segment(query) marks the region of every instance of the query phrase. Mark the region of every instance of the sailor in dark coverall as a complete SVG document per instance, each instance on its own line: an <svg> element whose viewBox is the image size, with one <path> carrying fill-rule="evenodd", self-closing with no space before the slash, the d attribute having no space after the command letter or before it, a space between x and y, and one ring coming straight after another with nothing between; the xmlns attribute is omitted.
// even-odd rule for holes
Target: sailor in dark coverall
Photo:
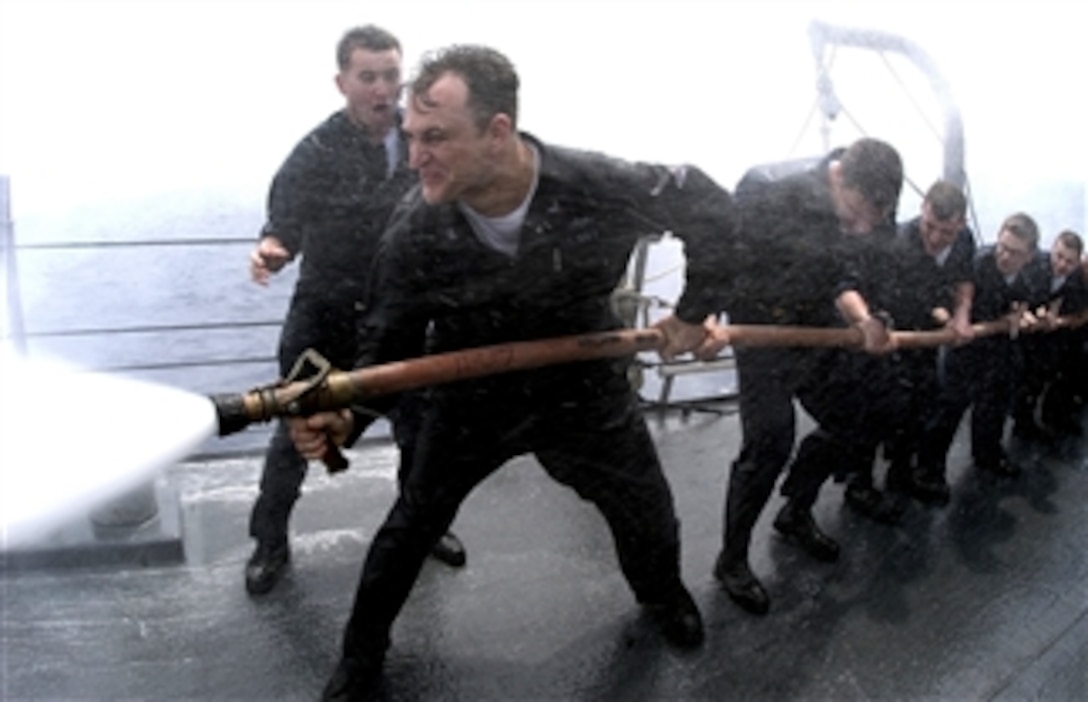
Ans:
<svg viewBox="0 0 1088 702"><path fill-rule="evenodd" d="M922 201L920 215L902 224L890 245L888 265L892 269L876 276L875 300L890 316L896 330L929 331L945 326L953 331L955 346L970 342L973 337L970 314L974 295L973 264L976 246L973 233L966 225L967 200L961 188L941 179L928 189ZM874 487L873 474L875 448L862 467L850 472L844 496L846 503L866 516L885 523L897 521L904 506L898 496L912 494L927 500L929 493L914 484L914 464L922 429L938 394L938 348L899 349L881 361L882 372L873 374L885 382L864 384L870 393L884 396L875 410L890 426L877 421L858 428L857 433L881 441L888 464L885 485L891 496L886 496Z"/></svg>
<svg viewBox="0 0 1088 702"><path fill-rule="evenodd" d="M455 46L427 57L412 87L404 126L421 183L395 213L383 242L373 283L380 292L366 312L365 365L418 356L430 324L434 352L620 328L609 302L639 238L670 230L686 244L687 284L674 317L661 327L672 351L691 350L707 336L703 321L721 308L716 284L734 251L731 196L698 169L639 164L546 144L516 129L518 75L504 56L484 46ZM342 658L325 691L325 699L361 698L379 676L394 620L411 591L430 546L446 529L473 488L516 455L533 453L548 474L596 505L611 529L621 568L635 596L672 645L697 646L703 639L702 617L680 577L680 543L672 496L627 375L629 359L584 361L432 387L409 480L370 546L343 641ZM292 420L292 432L303 455L320 455L329 439L347 441L364 429L368 414L343 412Z"/></svg>
<svg viewBox="0 0 1088 702"><path fill-rule="evenodd" d="M728 309L731 324L783 324L817 326L856 325L862 332L867 352L890 351L890 337L883 323L872 315L864 298L858 291L859 280L848 250L848 239L869 234L892 221L902 182L902 163L893 147L876 139L861 139L845 150L839 149L821 159L752 168L741 180L735 192L740 246L744 247ZM730 597L749 612L766 613L770 598L749 567L748 556L752 530L792 452L795 438L794 400L820 380L829 359L826 350L744 347L736 348L743 439L740 454L732 465L725 504L723 547L713 571ZM775 528L820 560L835 560L839 546L817 527L806 504L792 500L775 521ZM851 412L853 407L840 406L838 412ZM829 412L837 406L832 402L825 405Z"/></svg>
<svg viewBox="0 0 1088 702"><path fill-rule="evenodd" d="M896 425L909 406L909 396L900 385L903 370L899 351L880 355L860 353L852 349L819 348L808 351L809 371L798 387L797 398L818 426L802 438L782 484L781 494L788 499L781 515L810 513L824 484L833 476L850 481L844 497L848 504L864 496L866 510L882 521L893 521L897 516L897 503L887 500L875 489L859 489L872 472L873 460L880 444L892 438ZM889 308L896 289L898 268L893 249L896 229L890 220L866 236L845 237L841 243L841 255L856 273L857 291L887 324L891 322ZM837 549L829 539L826 548L807 548L820 560L831 561L837 557ZM775 525L779 532L792 537L782 518Z"/></svg>
<svg viewBox="0 0 1088 702"><path fill-rule="evenodd" d="M1001 476L1015 476L1020 468L1009 460L1002 446L1005 423L1011 406L1019 363L1017 343L1007 335L996 335L977 339L966 345L950 349L945 362L943 379L934 412L928 419L920 442L916 481L927 486L934 502L948 502L949 491L946 475L946 457L967 407L971 407L971 452L977 469ZM1026 311L1031 298L1029 287L1023 272L1036 253L1038 244L1038 227L1030 216L1019 212L1007 218L1001 226L995 245L980 249L974 261L975 294L972 309L972 321L994 320L1007 315L1014 310Z"/></svg>
<svg viewBox="0 0 1088 702"><path fill-rule="evenodd" d="M1083 252L1083 239L1073 231L1067 230L1060 233L1049 251L1041 252L1026 272L1032 296L1030 307L1045 326L1037 333L1025 335L1020 339L1023 351L1023 369L1013 410L1013 433L1022 439L1049 439L1067 435L1079 435L1082 431L1075 401L1078 374L1084 372L1079 345L1081 330L1070 327L1069 322L1076 324L1088 309L1088 289L1080 263ZM1058 319L1066 319L1066 325L1058 326Z"/></svg>
<svg viewBox="0 0 1088 702"><path fill-rule="evenodd" d="M296 145L273 179L267 200L267 220L251 258L252 275L259 284L301 253L299 276L281 333L278 352L281 376L285 378L303 351L312 347L338 368L352 368L358 350L357 317L380 236L395 205L417 180L407 164L407 146L399 130L400 118L396 107L401 81L401 47L396 37L372 25L347 31L339 43L337 85L345 96L346 106L329 117ZM288 521L307 471L307 462L296 450L282 421L276 427L265 458L259 493L250 517L250 535L258 542L246 568L246 589L252 594L264 594L274 587L289 560ZM402 452L411 452L413 445L411 413L405 408L403 422L394 422L394 432ZM455 564L464 562L463 548L458 559L451 557Z"/></svg>

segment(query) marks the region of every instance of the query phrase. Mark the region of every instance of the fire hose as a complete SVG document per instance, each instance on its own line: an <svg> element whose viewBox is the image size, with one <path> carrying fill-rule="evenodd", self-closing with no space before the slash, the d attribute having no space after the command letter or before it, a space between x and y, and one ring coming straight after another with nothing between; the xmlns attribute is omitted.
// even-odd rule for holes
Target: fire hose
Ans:
<svg viewBox="0 0 1088 702"><path fill-rule="evenodd" d="M629 356L646 351L660 350L665 345L665 334L653 327L602 332L509 343L460 350L345 371L334 368L312 349L304 353L288 377L274 384L239 393L211 395L216 408L219 437L239 432L249 425L279 417L305 417L319 412L348 408L371 399L430 386L565 363ZM733 346L760 347L821 347L862 348L862 332L855 328L825 328L771 325L727 325L721 328ZM898 349L933 347L951 343L956 339L950 328L931 331L894 331L889 333ZM976 337L1015 332L1015 326L1006 318L972 325ZM347 461L333 446L323 460L331 473L347 468Z"/></svg>

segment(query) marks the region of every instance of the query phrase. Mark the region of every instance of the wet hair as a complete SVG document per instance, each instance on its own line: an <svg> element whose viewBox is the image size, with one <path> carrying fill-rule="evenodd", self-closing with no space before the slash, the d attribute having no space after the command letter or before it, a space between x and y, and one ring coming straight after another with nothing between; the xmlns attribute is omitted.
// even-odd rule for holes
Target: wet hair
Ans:
<svg viewBox="0 0 1088 702"><path fill-rule="evenodd" d="M348 29L337 44L336 55L338 67L342 71L347 69L350 65L352 52L356 49L364 49L375 52L391 50L402 51L400 42L393 34L373 24Z"/></svg>
<svg viewBox="0 0 1088 702"><path fill-rule="evenodd" d="M883 141L871 138L863 138L856 141L848 147L839 159L844 186L859 191L868 203L881 211L894 211L899 199L903 181L903 167L901 157L894 147Z"/></svg>
<svg viewBox="0 0 1088 702"><path fill-rule="evenodd" d="M1008 231L1017 238L1029 245L1031 250L1036 250L1038 246L1039 236L1039 232L1038 227L1034 219L1026 213L1021 212L1008 216L1002 224L999 233L1003 231Z"/></svg>
<svg viewBox="0 0 1088 702"><path fill-rule="evenodd" d="M507 114L516 129L517 122L519 78L513 65L505 55L489 47L477 45L454 45L425 54L416 75L411 82L411 92L415 99L419 99L446 73L455 73L463 79L468 89L467 104L474 112L478 129L485 129L495 114Z"/></svg>
<svg viewBox="0 0 1088 702"><path fill-rule="evenodd" d="M939 220L943 222L966 215L967 201L961 188L948 181L938 180L928 189L924 197L924 202L928 204L933 214Z"/></svg>
<svg viewBox="0 0 1088 702"><path fill-rule="evenodd" d="M1083 241L1080 235L1071 230L1063 230L1056 238L1056 242L1076 252L1078 257L1083 255L1084 245Z"/></svg>

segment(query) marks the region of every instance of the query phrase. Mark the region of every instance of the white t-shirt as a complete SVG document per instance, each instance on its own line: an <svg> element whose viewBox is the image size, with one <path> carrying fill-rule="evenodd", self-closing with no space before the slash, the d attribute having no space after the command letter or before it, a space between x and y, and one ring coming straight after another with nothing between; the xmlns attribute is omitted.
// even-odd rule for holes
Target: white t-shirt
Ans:
<svg viewBox="0 0 1088 702"><path fill-rule="evenodd" d="M934 256L937 267L943 267L947 261L951 253L953 247L950 245L944 248Z"/></svg>
<svg viewBox="0 0 1088 702"><path fill-rule="evenodd" d="M399 149L400 143L399 130L395 128L391 128L387 133L383 140L387 157L387 179L392 177L395 171L397 163L399 159Z"/></svg>
<svg viewBox="0 0 1088 702"><path fill-rule="evenodd" d="M529 145L533 158L533 178L527 195L519 205L509 213L494 217L485 216L459 200L458 206L469 222L478 238L488 246L511 257L516 257L520 243L522 226L536 190L539 179L539 155L535 147Z"/></svg>

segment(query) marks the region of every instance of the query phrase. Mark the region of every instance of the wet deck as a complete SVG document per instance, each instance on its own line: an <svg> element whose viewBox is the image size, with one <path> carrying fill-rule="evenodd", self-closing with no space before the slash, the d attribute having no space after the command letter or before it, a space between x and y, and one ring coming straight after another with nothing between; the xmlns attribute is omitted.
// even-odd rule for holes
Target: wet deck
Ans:
<svg viewBox="0 0 1088 702"><path fill-rule="evenodd" d="M675 653L644 623L615 565L610 539L597 512L546 478L530 459L519 459L481 486L466 504L455 526L469 548L469 566L459 571L429 562L395 630L382 689L389 700L461 699L667 700L702 699L791 700L933 699L952 700L1074 700L1088 698L1088 442L1014 449L1029 469L1016 481L983 480L971 470L962 440L952 452L953 502L945 508L913 507L900 527L877 526L842 507L842 486L828 485L818 506L818 518L844 547L839 564L818 564L770 533L775 500L758 527L752 560L774 599L769 616L757 618L739 609L720 591L710 573L718 549L725 471L739 443L736 415L727 414L649 415L683 521L683 571L707 622L707 642L695 653ZM294 564L285 582L263 599L247 597L240 574L250 548L245 525L260 465L253 457L172 466L163 477L180 499L186 561L178 564L6 572L3 576L1 700L315 700L337 658L338 642L366 545L393 497L395 456L389 444L373 441L352 454L354 469L335 477L313 473L294 521Z"/></svg>

